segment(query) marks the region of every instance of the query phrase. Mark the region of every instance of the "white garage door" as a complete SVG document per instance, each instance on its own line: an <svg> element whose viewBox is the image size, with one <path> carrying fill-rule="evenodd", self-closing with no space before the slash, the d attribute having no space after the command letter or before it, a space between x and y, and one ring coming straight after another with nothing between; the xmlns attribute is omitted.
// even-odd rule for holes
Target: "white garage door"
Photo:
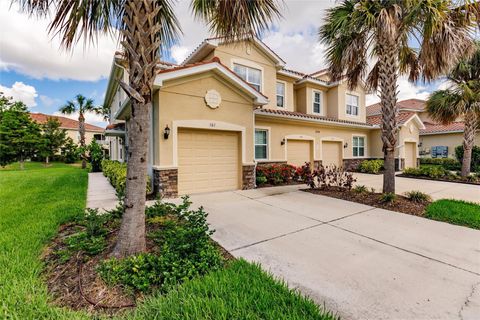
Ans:
<svg viewBox="0 0 480 320"><path fill-rule="evenodd" d="M239 157L240 153L239 148L239 133L213 130L179 130L178 141L178 190L179 194L186 194L217 191L234 190L239 188L240 172Z"/></svg>
<svg viewBox="0 0 480 320"><path fill-rule="evenodd" d="M416 167L416 153L415 142L405 142L405 168L412 168Z"/></svg>
<svg viewBox="0 0 480 320"><path fill-rule="evenodd" d="M301 166L305 164L305 162L312 162L311 151L311 141L303 140L287 140L287 163L296 166Z"/></svg>
<svg viewBox="0 0 480 320"><path fill-rule="evenodd" d="M324 141L322 143L322 163L324 166L333 165L339 167L343 165L342 162L342 142Z"/></svg>

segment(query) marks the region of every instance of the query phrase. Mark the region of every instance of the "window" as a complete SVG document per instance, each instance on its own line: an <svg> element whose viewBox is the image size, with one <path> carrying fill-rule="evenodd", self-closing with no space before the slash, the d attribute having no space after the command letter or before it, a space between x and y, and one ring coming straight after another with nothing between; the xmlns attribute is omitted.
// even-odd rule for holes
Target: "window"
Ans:
<svg viewBox="0 0 480 320"><path fill-rule="evenodd" d="M353 156L356 157L361 157L365 156L365 137L361 137L355 136L353 138Z"/></svg>
<svg viewBox="0 0 480 320"><path fill-rule="evenodd" d="M276 85L276 95L277 107L285 107L285 83L279 82L277 82Z"/></svg>
<svg viewBox="0 0 480 320"><path fill-rule="evenodd" d="M320 114L321 112L321 92L317 91L314 91L313 94L313 113L317 113Z"/></svg>
<svg viewBox="0 0 480 320"><path fill-rule="evenodd" d="M269 131L265 130L256 129L255 132L255 159L266 159L268 158L268 154L267 150L268 146L267 138L268 132Z"/></svg>
<svg viewBox="0 0 480 320"><path fill-rule="evenodd" d="M354 95L348 94L346 96L346 114L349 115L358 116L359 110L359 97Z"/></svg>
<svg viewBox="0 0 480 320"><path fill-rule="evenodd" d="M261 92L261 86L262 74L261 70L244 66L239 64L234 64L234 72L241 78L251 85L256 89Z"/></svg>

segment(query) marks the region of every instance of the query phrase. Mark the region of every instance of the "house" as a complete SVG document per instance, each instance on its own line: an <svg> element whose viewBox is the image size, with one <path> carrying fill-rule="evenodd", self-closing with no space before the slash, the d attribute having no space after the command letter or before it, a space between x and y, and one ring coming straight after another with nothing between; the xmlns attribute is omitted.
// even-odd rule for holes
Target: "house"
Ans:
<svg viewBox="0 0 480 320"><path fill-rule="evenodd" d="M424 124L425 128L420 130L419 135L419 153L422 157L441 158L455 158L455 148L463 144L463 140L464 124L461 118L456 121L449 124L445 124L437 123L432 120L425 108L425 101L418 99L410 99L397 102L397 104L400 114L409 113L413 113L417 114ZM379 116L381 108L379 104L375 104L367 107L367 114L370 116ZM475 139L475 145L480 146L480 132L478 132Z"/></svg>
<svg viewBox="0 0 480 320"><path fill-rule="evenodd" d="M193 193L255 188L255 166L276 163L287 163L298 166L306 163L343 166L355 169L362 160L383 157L379 125L366 119L365 89L362 85L350 91L344 81L332 81L326 69L307 74L287 69L285 61L259 39L228 44L223 43L221 38L210 38L205 40L179 65L161 62L154 84L151 135L149 149L149 173L153 179L154 189L166 197ZM120 63L121 53L115 53L104 104L111 107L111 122L106 131L111 144L111 158L124 162L128 146L124 145L128 131L124 127L129 115L129 101L118 85L117 79L129 80ZM414 114L403 123L400 132L400 143L397 154L399 168L417 165L418 131L424 127L419 117Z"/></svg>
<svg viewBox="0 0 480 320"><path fill-rule="evenodd" d="M80 140L80 136L78 128L79 122L75 120L61 116L42 114L44 113L30 113L31 119L39 124L43 124L47 122L49 118L53 118L57 119L60 123L60 128L66 130L67 136L72 139L74 143L79 144ZM104 145L105 143L104 128L89 124L85 122L85 143L88 144L95 139L98 144Z"/></svg>

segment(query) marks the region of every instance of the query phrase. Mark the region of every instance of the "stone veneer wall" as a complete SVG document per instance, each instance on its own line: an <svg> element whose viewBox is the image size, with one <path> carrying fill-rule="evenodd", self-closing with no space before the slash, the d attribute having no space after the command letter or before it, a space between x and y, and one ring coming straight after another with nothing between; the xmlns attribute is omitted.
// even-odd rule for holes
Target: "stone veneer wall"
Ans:
<svg viewBox="0 0 480 320"><path fill-rule="evenodd" d="M255 165L244 165L242 168L242 190L251 189L255 188L256 182Z"/></svg>
<svg viewBox="0 0 480 320"><path fill-rule="evenodd" d="M161 169L163 170L154 169L153 173L154 175L154 193L162 197L169 198L174 198L178 196L178 169Z"/></svg>

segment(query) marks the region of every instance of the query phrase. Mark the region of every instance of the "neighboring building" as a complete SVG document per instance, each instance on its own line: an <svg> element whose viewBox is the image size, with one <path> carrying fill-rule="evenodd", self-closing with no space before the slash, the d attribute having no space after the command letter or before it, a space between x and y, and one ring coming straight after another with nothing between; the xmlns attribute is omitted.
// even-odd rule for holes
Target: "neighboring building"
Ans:
<svg viewBox="0 0 480 320"><path fill-rule="evenodd" d="M49 115L41 113L29 113L32 120L40 124L46 123L49 118L53 118L57 119L60 123L60 128L65 130L68 137L72 138L74 143L79 144L80 140L80 135L78 129L78 121L68 118L61 116ZM101 145L105 145L105 137L104 133L105 129L91 124L85 123L85 143L88 144L94 139Z"/></svg>
<svg viewBox="0 0 480 320"><path fill-rule="evenodd" d="M442 158L446 157L455 158L455 148L463 144L464 123L461 118L456 121L446 125L438 123L432 120L425 108L425 101L418 99L410 99L397 102L397 104L400 114L409 113L413 113L417 114L424 124L425 128L419 131L420 138L419 149L419 154L423 157ZM375 104L367 107L367 114L370 116L380 116L381 112L381 108L380 104ZM480 146L480 132L478 132L475 139L475 145Z"/></svg>
<svg viewBox="0 0 480 320"><path fill-rule="evenodd" d="M288 163L299 166L307 162L356 168L362 160L372 158L383 158L379 124L367 120L365 101L365 90L363 85L350 91L344 81L332 82L326 69L312 74L306 74L286 69L284 61L260 40L225 45L219 38L210 38L202 42L181 65L161 62L154 84L151 136L149 150L149 174L153 177L154 189L164 196L170 197L182 194L251 188L255 187L255 166L274 163ZM111 72L104 104L111 107L111 124L107 127L106 134L111 143L111 158L123 162L128 149L124 121L128 121L130 105L125 93L119 88L117 79L121 78L128 82L128 76L120 64L121 54L116 53ZM416 166L417 158L418 131L424 127L417 115L413 114L402 125L397 155L399 167Z"/></svg>

